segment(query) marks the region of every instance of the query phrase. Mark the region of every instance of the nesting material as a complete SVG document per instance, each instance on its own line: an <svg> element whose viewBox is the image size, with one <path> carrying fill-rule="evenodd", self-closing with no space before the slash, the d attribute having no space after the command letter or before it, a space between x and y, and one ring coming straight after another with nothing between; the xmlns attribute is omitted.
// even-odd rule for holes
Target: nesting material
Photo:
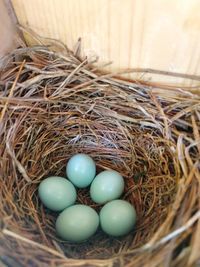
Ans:
<svg viewBox="0 0 200 267"><path fill-rule="evenodd" d="M182 87L136 80L132 82L118 79L113 75L103 75L86 60L82 61L73 53L68 51L56 52L45 46L20 47L4 59L0 74L0 176L0 217L1 221L0 242L0 260L7 266L132 266L184 266L195 263L199 260L200 212L200 172L199 168L200 142L200 90L196 87ZM113 169L121 173L125 181L125 194L121 197L134 205L138 218L135 230L125 237L115 238L109 237L100 230L91 240L78 244L62 241L56 236L55 229L56 214L45 209L39 201L37 189L40 181L50 175L65 176L66 161L75 153L85 153L91 156L97 164L97 171ZM79 203L89 205L99 211L101 206L92 202L87 189L78 189Z"/></svg>

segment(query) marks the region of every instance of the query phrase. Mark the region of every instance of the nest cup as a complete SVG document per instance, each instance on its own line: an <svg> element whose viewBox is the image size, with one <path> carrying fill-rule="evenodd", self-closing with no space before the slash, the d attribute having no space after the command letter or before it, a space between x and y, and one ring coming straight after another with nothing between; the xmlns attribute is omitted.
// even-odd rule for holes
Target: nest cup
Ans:
<svg viewBox="0 0 200 267"><path fill-rule="evenodd" d="M183 87L140 81L124 81L110 75L103 75L86 60L82 61L71 51L56 52L44 46L18 48L2 60L0 91L1 114L0 121L1 154L0 207L1 228L0 235L0 260L7 266L154 266L181 266L195 263L198 259L199 250L197 245L199 232L199 193L199 162L200 142L199 138L200 94L196 87ZM55 234L55 221L58 215L45 209L38 199L38 184L49 175L65 176L66 161L76 153L86 153L95 159L98 172L110 168L118 171L123 175L125 182L125 191L122 198L135 205L138 218L135 228L129 235L118 238L109 237L100 230L87 242L76 244L60 240ZM99 211L100 206L92 202L87 189L78 190L78 202L89 205Z"/></svg>

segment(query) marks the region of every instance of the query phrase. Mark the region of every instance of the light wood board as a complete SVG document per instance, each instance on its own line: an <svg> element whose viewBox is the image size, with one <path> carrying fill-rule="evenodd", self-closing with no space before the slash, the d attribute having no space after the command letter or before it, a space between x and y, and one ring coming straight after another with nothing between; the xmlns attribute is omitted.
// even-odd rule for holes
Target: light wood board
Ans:
<svg viewBox="0 0 200 267"><path fill-rule="evenodd" d="M39 34L46 37L50 37L62 40L71 50L80 36L82 39L83 55L91 56L95 55L99 57L99 62L102 63L112 61L111 70L115 70L138 67L143 68L150 68L192 74L200 74L200 5L200 0L92 0L11 0L18 19L21 25L30 27Z"/></svg>
<svg viewBox="0 0 200 267"><path fill-rule="evenodd" d="M17 44L16 41L16 30L9 13L9 11L6 6L3 0L0 0L0 58L5 55L9 52L14 48L15 48Z"/></svg>

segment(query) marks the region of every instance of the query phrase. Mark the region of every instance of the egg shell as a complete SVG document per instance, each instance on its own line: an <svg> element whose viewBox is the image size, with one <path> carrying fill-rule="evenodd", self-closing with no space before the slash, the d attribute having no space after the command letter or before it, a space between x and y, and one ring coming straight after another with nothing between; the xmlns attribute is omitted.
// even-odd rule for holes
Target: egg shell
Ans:
<svg viewBox="0 0 200 267"><path fill-rule="evenodd" d="M98 174L93 181L90 188L90 195L93 201L99 204L103 204L109 201L119 198L122 194L124 190L124 182L123 178L119 172L112 170L107 170Z"/></svg>
<svg viewBox="0 0 200 267"><path fill-rule="evenodd" d="M62 238L64 240L76 242L81 242L86 240L89 238L96 232L99 225L99 217L96 211L87 205L77 204L66 209L59 215L56 221L56 229L58 236Z"/></svg>
<svg viewBox="0 0 200 267"><path fill-rule="evenodd" d="M136 213L135 209L129 202L122 200L114 200L104 205L100 212L100 224L103 231L109 235L114 236L116 237L125 235L129 233L134 228L136 221Z"/></svg>
<svg viewBox="0 0 200 267"><path fill-rule="evenodd" d="M84 188L90 185L96 174L96 166L94 160L89 156L85 154L83 154L79 153L81 154L77 154L70 158L70 159L67 164L66 168L66 172L67 176L72 183L79 188Z"/></svg>
<svg viewBox="0 0 200 267"><path fill-rule="evenodd" d="M45 179L40 183L38 191L39 195L40 198L43 204L48 208L54 211L61 211L71 205L75 203L77 196L76 190L73 184L65 178L57 176L52 176Z"/></svg>

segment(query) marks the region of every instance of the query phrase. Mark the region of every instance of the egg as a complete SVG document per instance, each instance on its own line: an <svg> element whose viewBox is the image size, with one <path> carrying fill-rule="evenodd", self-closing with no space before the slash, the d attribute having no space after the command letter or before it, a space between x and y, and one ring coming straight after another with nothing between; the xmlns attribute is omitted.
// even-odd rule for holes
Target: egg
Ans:
<svg viewBox="0 0 200 267"><path fill-rule="evenodd" d="M96 174L96 166L94 160L89 156L85 154L77 154L73 156L72 156L70 160L68 162L66 168L66 172L67 176L72 183L79 188L84 188L90 185Z"/></svg>
<svg viewBox="0 0 200 267"><path fill-rule="evenodd" d="M54 211L61 211L71 205L75 203L77 196L76 190L73 184L65 178L57 176L53 176L43 180L40 184L38 190L39 196L43 204L48 208Z"/></svg>
<svg viewBox="0 0 200 267"><path fill-rule="evenodd" d="M96 211L87 205L78 204L67 208L61 212L56 221L56 231L59 237L60 237L64 240L76 242L81 242L86 240L90 237L96 232L99 225L99 217Z"/></svg>
<svg viewBox="0 0 200 267"><path fill-rule="evenodd" d="M123 178L119 172L112 170L107 170L98 174L93 181L90 188L90 195L93 201L99 204L103 204L109 201L119 198L123 192L124 188L124 182Z"/></svg>
<svg viewBox="0 0 200 267"><path fill-rule="evenodd" d="M136 213L135 209L129 202L122 200L114 200L104 205L100 212L100 224L103 231L109 235L117 237L122 236L127 234L133 229L136 222Z"/></svg>

